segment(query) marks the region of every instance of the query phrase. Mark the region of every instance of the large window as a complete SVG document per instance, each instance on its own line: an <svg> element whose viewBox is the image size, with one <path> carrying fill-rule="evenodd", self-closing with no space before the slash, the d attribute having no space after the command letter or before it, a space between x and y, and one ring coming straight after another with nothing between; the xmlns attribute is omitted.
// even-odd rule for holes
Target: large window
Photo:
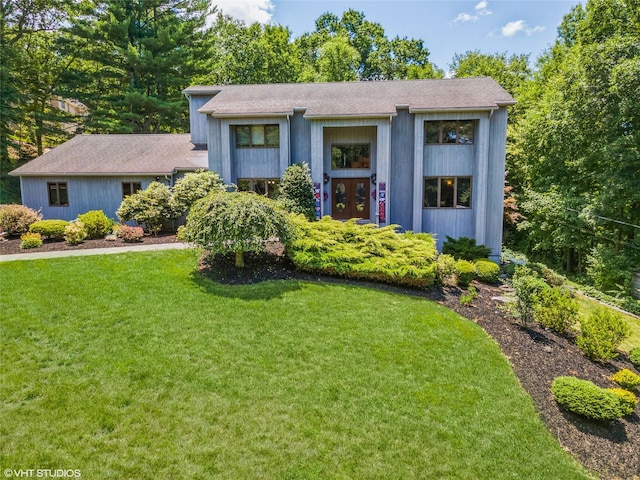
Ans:
<svg viewBox="0 0 640 480"><path fill-rule="evenodd" d="M472 188L472 181L471 177L424 177L424 197L423 204L424 208L471 208Z"/></svg>
<svg viewBox="0 0 640 480"><path fill-rule="evenodd" d="M141 183L139 182L123 182L122 185L122 197L123 199L127 196L131 195L141 190L142 190Z"/></svg>
<svg viewBox="0 0 640 480"><path fill-rule="evenodd" d="M276 178L267 179L245 178L241 178L237 180L238 191L251 191L274 199L278 197L279 193L279 186L280 180Z"/></svg>
<svg viewBox="0 0 640 480"><path fill-rule="evenodd" d="M335 144L331 146L331 163L332 169L370 169L370 144Z"/></svg>
<svg viewBox="0 0 640 480"><path fill-rule="evenodd" d="M270 124L266 125L238 125L234 127L235 131L236 146L240 148L254 148L279 147L279 125L275 124Z"/></svg>
<svg viewBox="0 0 640 480"><path fill-rule="evenodd" d="M458 144L469 145L474 143L474 134L475 122L472 120L466 120L462 121L429 121L425 122L425 144Z"/></svg>
<svg viewBox="0 0 640 480"><path fill-rule="evenodd" d="M67 183L57 183L48 183L49 206L69 206L68 198Z"/></svg>

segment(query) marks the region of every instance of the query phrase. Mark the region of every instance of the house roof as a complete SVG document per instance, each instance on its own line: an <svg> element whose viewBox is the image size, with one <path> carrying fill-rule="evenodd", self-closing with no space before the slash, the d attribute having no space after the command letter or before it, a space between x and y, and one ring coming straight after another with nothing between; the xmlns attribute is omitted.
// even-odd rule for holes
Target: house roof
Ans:
<svg viewBox="0 0 640 480"><path fill-rule="evenodd" d="M219 117L231 116L284 115L291 114L296 110L305 110L305 117L331 117L354 116L359 117L396 115L397 108L408 107L411 112L430 111L489 110L517 103L512 96L490 77L475 77L471 78L385 81L282 84L199 86L189 87L183 91L188 95L213 95L212 99L200 108L198 112Z"/></svg>
<svg viewBox="0 0 640 480"><path fill-rule="evenodd" d="M77 136L9 173L15 176L71 176L154 175L169 175L175 170L194 170L207 167L207 151L197 150L191 142L189 134L87 134Z"/></svg>

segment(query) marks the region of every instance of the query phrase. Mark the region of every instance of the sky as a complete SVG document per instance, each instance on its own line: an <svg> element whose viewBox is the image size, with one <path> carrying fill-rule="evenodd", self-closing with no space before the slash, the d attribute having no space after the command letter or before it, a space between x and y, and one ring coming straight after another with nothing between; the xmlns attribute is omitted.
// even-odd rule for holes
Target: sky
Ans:
<svg viewBox="0 0 640 480"><path fill-rule="evenodd" d="M446 72L455 55L475 50L485 53L530 54L531 65L555 41L558 27L564 17L579 0L477 0L473 1L453 0L323 0L214 0L214 4L226 14L249 23L272 23L286 26L291 30L293 38L315 29L315 20L325 12L331 12L339 17L350 8L363 12L367 20L381 24L388 39L397 36L423 40L425 46L430 52L430 61Z"/></svg>

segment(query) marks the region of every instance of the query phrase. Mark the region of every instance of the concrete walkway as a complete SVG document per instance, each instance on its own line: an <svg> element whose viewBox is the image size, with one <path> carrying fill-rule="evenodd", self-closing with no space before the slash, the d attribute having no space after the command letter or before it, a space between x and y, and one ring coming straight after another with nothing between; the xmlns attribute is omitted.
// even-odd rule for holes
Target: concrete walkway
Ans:
<svg viewBox="0 0 640 480"><path fill-rule="evenodd" d="M99 255L146 251L170 250L192 248L189 244L177 242L175 243L170 243L143 245L134 245L119 247L73 250L25 253L4 255L0 255L0 262L4 262L22 260L31 260L57 258L65 257L78 256Z"/></svg>

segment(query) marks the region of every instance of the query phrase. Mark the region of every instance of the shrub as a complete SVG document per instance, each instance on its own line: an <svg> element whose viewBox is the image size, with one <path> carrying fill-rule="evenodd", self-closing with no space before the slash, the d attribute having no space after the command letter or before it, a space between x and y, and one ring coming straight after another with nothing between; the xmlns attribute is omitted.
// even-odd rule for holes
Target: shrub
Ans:
<svg viewBox="0 0 640 480"><path fill-rule="evenodd" d="M32 209L22 205L10 204L5 205L0 205L0 228L5 231L7 235L11 236L15 235L19 235L28 231L31 224L42 219L42 217L39 213Z"/></svg>
<svg viewBox="0 0 640 480"><path fill-rule="evenodd" d="M473 285L469 285L465 294L461 295L459 300L461 305L465 305L466 306L472 304L474 300L478 297L478 294L476 289Z"/></svg>
<svg viewBox="0 0 640 480"><path fill-rule="evenodd" d="M43 243L41 235L38 233L34 233L28 232L21 235L21 239L20 248L23 249L28 249L40 247Z"/></svg>
<svg viewBox="0 0 640 480"><path fill-rule="evenodd" d="M623 369L612 375L611 380L619 385L625 389L630 390L634 390L640 383L640 376L628 369Z"/></svg>
<svg viewBox="0 0 640 480"><path fill-rule="evenodd" d="M136 221L138 225L144 224L148 232L154 234L161 230L163 221L172 217L172 210L170 205L171 193L170 188L159 182L151 182L147 188L131 195L125 197L116 213L120 221L124 222L129 221Z"/></svg>
<svg viewBox="0 0 640 480"><path fill-rule="evenodd" d="M207 170L201 170L199 171L186 173L182 178L178 179L175 183L170 201L170 206L176 216L180 216L188 212L198 199L203 198L212 192L225 192L225 186L221 178L217 173Z"/></svg>
<svg viewBox="0 0 640 480"><path fill-rule="evenodd" d="M380 228L373 224L359 225L353 220L342 222L334 220L327 216L316 222L309 222L299 214L294 220L297 233L294 240L287 246L287 253L297 268L302 270L350 278L363 279L421 288L431 286L436 278L437 269L436 264L437 252L434 237L428 234L398 233L396 224Z"/></svg>
<svg viewBox="0 0 640 480"><path fill-rule="evenodd" d="M440 254L437 259L437 267L439 282L443 284L448 282L453 276L456 272L455 266L456 262L453 256L446 254Z"/></svg>
<svg viewBox="0 0 640 480"><path fill-rule="evenodd" d="M634 393L628 390L617 388L610 389L605 389L614 394L618 397L620 404L621 416L625 416L633 414L638 404L638 400Z"/></svg>
<svg viewBox="0 0 640 480"><path fill-rule="evenodd" d="M144 230L140 227L136 227L124 225L119 228L117 236L127 243L134 243L142 241L144 234Z"/></svg>
<svg viewBox="0 0 640 480"><path fill-rule="evenodd" d="M244 252L259 252L265 250L267 241L277 239L286 244L292 234L292 229L288 214L282 210L277 202L266 197L248 192L212 193L200 200L191 208L185 228L181 235L189 241L214 254L234 253L236 257L236 267L244 267Z"/></svg>
<svg viewBox="0 0 640 480"><path fill-rule="evenodd" d="M87 234L85 226L82 222L78 221L74 221L65 227L65 231L64 238L68 244L72 245L76 245L83 242L86 238Z"/></svg>
<svg viewBox="0 0 640 480"><path fill-rule="evenodd" d="M285 170L280 187L280 192L278 200L281 202L285 210L295 214L302 214L310 221L316 220L315 205L315 200L312 179L309 167L307 163L297 163L290 166Z"/></svg>
<svg viewBox="0 0 640 480"><path fill-rule="evenodd" d="M474 264L469 261L465 260L458 260L455 265L458 281L459 286L467 286L475 279L476 275L476 270Z"/></svg>
<svg viewBox="0 0 640 480"><path fill-rule="evenodd" d="M483 282L492 284L497 282L499 278L500 270L500 266L490 260L480 259L474 262L474 264L477 276L478 279Z"/></svg>
<svg viewBox="0 0 640 480"><path fill-rule="evenodd" d="M517 266L512 277L512 285L515 295L514 301L505 304L505 310L518 322L524 326L531 322L535 319L534 308L537 297L544 289L550 288L546 283L535 274L532 270L525 266Z"/></svg>
<svg viewBox="0 0 640 480"><path fill-rule="evenodd" d="M586 356L593 360L600 361L604 361L617 357L616 350L622 341L630 335L630 328L619 315L616 315L607 309L598 309L591 314L588 318L580 320L580 324L581 332L577 339L577 344Z"/></svg>
<svg viewBox="0 0 640 480"><path fill-rule="evenodd" d="M83 223L87 234L87 238L92 239L99 239L110 233L114 222L104 214L103 210L92 210L78 216L78 220Z"/></svg>
<svg viewBox="0 0 640 480"><path fill-rule="evenodd" d="M578 317L579 305L572 297L568 289L557 287L550 288L544 288L535 295L533 308L534 314L534 319L544 327L548 328L558 333L565 333L578 322Z"/></svg>
<svg viewBox="0 0 640 480"><path fill-rule="evenodd" d="M476 240L468 237L462 237L455 239L449 236L446 236L446 240L443 244L442 253L451 255L458 259L472 261L483 258L487 258L491 253L491 249L483 245L476 245Z"/></svg>
<svg viewBox="0 0 640 480"><path fill-rule="evenodd" d="M43 238L60 241L64 240L65 229L69 224L69 222L64 220L53 219L51 220L43 220L35 222L29 227L29 231L33 233L40 233Z"/></svg>
<svg viewBox="0 0 640 480"><path fill-rule="evenodd" d="M600 387L589 381L580 379L573 377L564 376L554 379L551 389L554 397L558 403L571 412L596 420L612 420L620 418L625 415L628 408L624 407L623 402L618 394L606 389Z"/></svg>
<svg viewBox="0 0 640 480"><path fill-rule="evenodd" d="M629 353L629 358L632 364L638 368L640 369L640 348L633 348Z"/></svg>

